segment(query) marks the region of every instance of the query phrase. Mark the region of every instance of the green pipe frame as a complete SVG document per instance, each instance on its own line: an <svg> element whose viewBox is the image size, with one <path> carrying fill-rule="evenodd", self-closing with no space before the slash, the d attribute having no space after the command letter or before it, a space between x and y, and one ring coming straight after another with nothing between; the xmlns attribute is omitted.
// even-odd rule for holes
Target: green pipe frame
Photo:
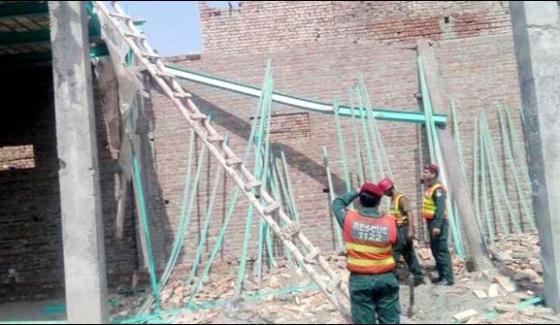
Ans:
<svg viewBox="0 0 560 325"><path fill-rule="evenodd" d="M324 161L327 176L329 191L328 189L329 197L329 203L335 199L334 194L334 189L333 185L329 159L327 150L326 146L322 146L322 150ZM330 216L334 219L334 227L333 231L336 236L338 245L338 249L344 249L344 242L342 236L341 230L336 219L334 215L334 210L332 216Z"/></svg>
<svg viewBox="0 0 560 325"><path fill-rule="evenodd" d="M155 263L152 246L149 223L146 209L146 205L143 186L140 163L135 153L133 156L133 179L135 190L135 194L139 203L140 212L142 225L144 230L144 235L147 245L149 264L150 278L152 289L153 299L155 300L157 310L161 309L161 301L159 293Z"/></svg>
<svg viewBox="0 0 560 325"><path fill-rule="evenodd" d="M212 219L213 213L214 203L218 187L222 179L221 175L224 168L220 165L218 165L214 181L212 188L210 197L207 209L205 221L201 234L201 239L195 255L194 261L191 270L190 274L186 281L187 284L190 285L196 275L202 256L208 237L209 230ZM227 134L224 141L227 146L228 140Z"/></svg>
<svg viewBox="0 0 560 325"><path fill-rule="evenodd" d="M502 134L502 138L504 141L504 150L506 154L506 161L510 170L511 170L514 183L516 189L516 193L520 203L522 212L526 216L533 231L537 229L536 228L531 217L532 213L527 204L527 199L524 194L526 194L522 191L519 179L520 175L518 170L514 163L511 145L511 140L508 135L508 126L506 125L506 121L505 112L501 109L499 109L498 114L501 127ZM521 216L519 222L522 223Z"/></svg>
<svg viewBox="0 0 560 325"><path fill-rule="evenodd" d="M344 143L345 143L340 123L338 112L338 104L335 98L333 102L333 108L335 119L339 149L342 162L343 172L346 186L346 190L348 193L351 189L350 177L349 174L347 157L346 156Z"/></svg>

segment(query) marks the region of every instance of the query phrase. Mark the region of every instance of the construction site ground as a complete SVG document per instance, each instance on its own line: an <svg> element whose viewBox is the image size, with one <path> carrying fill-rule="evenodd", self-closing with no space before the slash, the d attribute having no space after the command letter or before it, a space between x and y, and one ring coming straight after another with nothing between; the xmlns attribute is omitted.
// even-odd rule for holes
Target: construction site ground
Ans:
<svg viewBox="0 0 560 325"><path fill-rule="evenodd" d="M426 275L427 283L415 288L415 303L411 322L418 323L560 323L560 318L553 315L552 310L544 307L540 299L543 283L537 234L502 235L490 249L498 273L467 272L463 263L454 255L454 266L457 281L453 287L432 285ZM286 266L274 270L263 278L261 291L255 282L249 280L246 284L245 298L232 302L237 263L223 261L215 267L204 292L198 294L197 299L222 304L218 307L187 313L172 312L168 320L175 323L227 323L231 324L246 323L317 323L338 324L346 322L306 276ZM164 305L168 311L183 306L190 296L189 288L180 280L175 280L161 293ZM114 314L124 316L140 304L141 300L135 296L121 301L121 306L114 309ZM426 273L432 273L434 262L428 248L418 248L419 259ZM402 314L407 315L409 303L409 287L402 281L400 296ZM344 256L332 255L327 258L333 266L346 273ZM400 275L403 281L406 277L406 269L402 264ZM267 292L276 292L276 295L266 295ZM347 272L343 282L348 280Z"/></svg>
<svg viewBox="0 0 560 325"><path fill-rule="evenodd" d="M456 282L453 287L432 285L426 276L427 283L415 288L414 312L410 320L414 323L460 323L481 324L504 323L560 323L560 317L554 315L550 309L544 307L540 301L543 282L539 255L538 236L534 234L501 235L490 249L498 273L467 272L463 263L454 255ZM178 324L203 323L219 324L310 323L342 324L346 322L317 288L305 275L287 266L280 267L263 276L261 289L255 281L247 279L243 298L233 301L233 296L237 271L237 263L233 261L217 261L204 288L196 297L197 310L185 311L184 307L190 297L190 288L184 282L187 268L177 268L173 278L162 293L163 312L159 318ZM62 320L65 318L62 300L26 303L17 302L0 305L0 314L11 320ZM149 294L148 286L146 282L135 289L125 286L114 289L109 302L113 319L122 319L132 317ZM407 269L401 265L399 274L402 280L400 295L402 314L407 315L409 304L409 288L406 283ZM418 256L426 274L432 274L434 263L428 248L417 248ZM332 266L345 273L344 282L348 280L344 258L340 255L332 255L327 257Z"/></svg>

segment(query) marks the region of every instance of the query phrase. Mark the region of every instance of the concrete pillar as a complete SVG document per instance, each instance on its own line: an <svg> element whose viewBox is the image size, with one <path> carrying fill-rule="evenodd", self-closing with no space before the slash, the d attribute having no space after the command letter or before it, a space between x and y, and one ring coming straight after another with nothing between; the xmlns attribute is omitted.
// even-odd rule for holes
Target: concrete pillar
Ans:
<svg viewBox="0 0 560 325"><path fill-rule="evenodd" d="M447 177L448 184L445 184L456 199L460 217L465 231L465 238L469 247L469 259L466 263L469 270L477 270L489 272L491 275L495 271L485 247L481 232L478 227L474 211L474 207L467 184L469 182L464 178L460 169L461 167L458 148L456 148L449 126L444 129L438 129L438 133L442 158L444 163L444 168L443 172ZM427 41L419 41L417 44L417 52L422 56L425 76L434 112L435 113L444 113L448 111L445 98L440 87L438 67L430 45Z"/></svg>
<svg viewBox="0 0 560 325"><path fill-rule="evenodd" d="M57 141L63 236L66 297L68 322L73 323L107 323L105 257L96 134L87 20L85 2L75 1L49 1L49 12L53 62Z"/></svg>
<svg viewBox="0 0 560 325"><path fill-rule="evenodd" d="M539 233L545 285L545 297L548 306L553 308L556 312L560 311L560 186L560 27L557 1L525 1L521 2L511 1L510 6L512 19L514 40L525 120L525 136L530 177L532 181L532 189L535 217Z"/></svg>

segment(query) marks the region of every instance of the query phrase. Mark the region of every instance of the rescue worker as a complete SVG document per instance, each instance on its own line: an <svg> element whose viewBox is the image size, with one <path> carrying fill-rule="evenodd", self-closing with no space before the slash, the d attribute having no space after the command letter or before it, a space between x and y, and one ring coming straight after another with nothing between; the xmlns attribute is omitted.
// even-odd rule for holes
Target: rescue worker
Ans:
<svg viewBox="0 0 560 325"><path fill-rule="evenodd" d="M449 223L448 222L446 206L446 191L444 187L438 180L439 172L439 167L434 164L429 164L424 167L422 175L422 180L424 184L424 192L422 212L422 217L426 219L430 238L430 243L432 254L436 261L436 268L438 272L438 278L431 281L436 284L444 284L450 286L454 284L454 278L452 264L448 246Z"/></svg>
<svg viewBox="0 0 560 325"><path fill-rule="evenodd" d="M395 217L399 233L399 249L395 249L394 254L395 261L398 263L401 255L403 256L408 267L414 278L414 284L417 286L424 283L424 277L415 252L413 242L415 234L415 218L408 199L404 194L396 191L393 180L389 178L385 178L378 183L378 187L383 191L385 195L391 198L391 203L390 214Z"/></svg>
<svg viewBox="0 0 560 325"><path fill-rule="evenodd" d="M349 288L351 300L352 319L355 324L374 324L378 322L382 324L395 324L400 322L399 285L395 270L396 264L393 255L393 246L398 244L398 232L395 219L389 215L381 215L378 209L383 193L375 183L366 182L357 190L346 193L332 202L332 208L338 223L342 226L347 253L347 267L350 272ZM361 206L358 210L346 210L347 206L359 197Z"/></svg>

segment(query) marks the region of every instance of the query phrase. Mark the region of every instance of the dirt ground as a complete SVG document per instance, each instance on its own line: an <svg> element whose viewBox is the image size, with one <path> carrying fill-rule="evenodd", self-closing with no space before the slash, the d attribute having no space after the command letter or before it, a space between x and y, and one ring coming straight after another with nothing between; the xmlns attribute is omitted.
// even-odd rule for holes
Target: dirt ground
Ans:
<svg viewBox="0 0 560 325"><path fill-rule="evenodd" d="M459 259L454 256L455 285L451 287L432 285L429 280L429 274L435 263L428 250L418 247L418 255L423 268L427 274L425 284L414 288L415 302L410 322L422 324L464 323L471 324L516 323L560 324L560 317L554 315L539 302L543 290L542 269L537 234L531 234L501 236L490 249L496 268L495 273L467 272ZM163 321L180 324L263 324L267 323L280 324L320 323L333 324L347 323L317 288L304 274L286 266L274 270L264 276L261 287L251 278L246 281L244 297L232 303L238 266L235 261L219 261L213 268L204 289L195 296L199 309L186 312L183 308L190 297L192 288L184 283L186 268L177 267L174 277L162 292L162 300L165 312L157 318L145 319L154 322ZM38 302L17 302L0 305L0 320L63 320L65 315L59 310L63 303L57 300ZM139 307L149 294L148 283L144 282L145 286L134 289L123 286L110 296L109 304L113 321L134 316ZM407 315L409 304L409 288L403 280L400 292L401 313ZM346 275L344 257L339 255L326 256L333 268ZM400 265L402 279L405 280L406 268ZM469 315L460 318L456 315L470 310ZM403 318L400 322L407 323L409 318ZM343 283L347 283L347 277L343 277Z"/></svg>

